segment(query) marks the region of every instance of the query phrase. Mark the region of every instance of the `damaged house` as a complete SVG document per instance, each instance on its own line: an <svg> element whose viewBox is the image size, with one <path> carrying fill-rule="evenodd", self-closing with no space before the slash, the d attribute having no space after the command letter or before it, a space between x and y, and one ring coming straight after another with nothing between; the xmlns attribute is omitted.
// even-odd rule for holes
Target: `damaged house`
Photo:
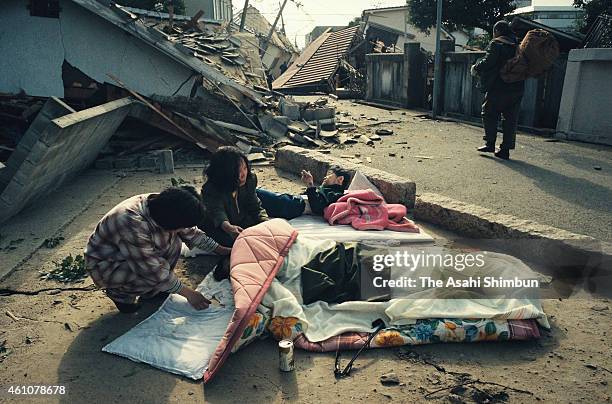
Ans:
<svg viewBox="0 0 612 404"><path fill-rule="evenodd" d="M260 54L265 49L262 59L263 64L268 70L272 78L278 78L282 72L281 65L288 66L298 55L297 50L284 33L277 30L273 31L269 42L266 47L265 42L272 28L271 24L268 21L255 7L248 5L245 23L245 31L254 33L258 40L255 45L260 48ZM234 22L239 25L242 18L242 11L234 18Z"/></svg>
<svg viewBox="0 0 612 404"><path fill-rule="evenodd" d="M367 41L371 45L366 53L372 53L375 49L376 43L380 41L392 52L403 53L405 43L412 42L419 42L423 49L431 53L435 53L435 30L432 29L430 33L423 32L409 22L408 6L400 6L396 7L389 7L363 10L362 19L365 25L364 29ZM458 31L451 33L442 28L441 37L442 40L451 40L457 45L465 45L469 39L467 35L463 32Z"/></svg>
<svg viewBox="0 0 612 404"><path fill-rule="evenodd" d="M73 175L92 164L100 151L128 115L209 150L225 144L256 144L263 134L258 123L257 114L269 107L265 74L257 48L249 45L254 36L248 33L230 33L203 27L195 18L170 25L164 22L147 21L119 6L91 0L6 0L0 10L0 72L0 118L23 122L24 133L0 133L0 138L10 136L13 143L1 151L11 153L0 168L0 221L7 219L37 197L56 188Z"/></svg>
<svg viewBox="0 0 612 404"><path fill-rule="evenodd" d="M358 75L355 69L346 61L353 50L363 42L360 26L354 26L333 32L328 29L307 46L297 59L291 65L287 70L272 83L273 89L286 94L306 94L318 92L335 93L336 89L349 84L351 78Z"/></svg>

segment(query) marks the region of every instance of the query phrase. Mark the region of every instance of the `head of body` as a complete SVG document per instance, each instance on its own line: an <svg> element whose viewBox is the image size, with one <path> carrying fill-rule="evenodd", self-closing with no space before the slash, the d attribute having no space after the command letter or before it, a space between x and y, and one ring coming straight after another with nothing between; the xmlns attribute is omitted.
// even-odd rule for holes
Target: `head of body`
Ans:
<svg viewBox="0 0 612 404"><path fill-rule="evenodd" d="M194 227L203 221L205 216L205 209L195 188L188 186L168 188L158 194L154 194L150 195L147 201L148 209L151 217L159 226L168 231L175 231L186 228Z"/></svg>
<svg viewBox="0 0 612 404"><path fill-rule="evenodd" d="M500 20L494 24L493 31L493 37L495 38L504 36L508 37L512 37L514 36L510 25L507 21L503 20Z"/></svg>
<svg viewBox="0 0 612 404"><path fill-rule="evenodd" d="M328 170L327 174L323 180L322 185L326 186L333 185L341 185L343 189L348 188L350 182L351 176L349 172L338 167L334 166Z"/></svg>
<svg viewBox="0 0 612 404"><path fill-rule="evenodd" d="M222 146L211 157L209 167L204 171L208 182L212 183L218 190L229 192L237 191L240 187L245 185L247 181L252 175L248 160L245 154L235 147L229 146Z"/></svg>

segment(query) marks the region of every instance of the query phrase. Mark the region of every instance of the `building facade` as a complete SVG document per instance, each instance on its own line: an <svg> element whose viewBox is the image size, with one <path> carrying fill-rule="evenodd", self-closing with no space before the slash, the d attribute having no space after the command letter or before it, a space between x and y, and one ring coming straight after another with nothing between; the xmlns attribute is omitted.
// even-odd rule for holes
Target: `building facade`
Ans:
<svg viewBox="0 0 612 404"><path fill-rule="evenodd" d="M578 31L577 23L582 17L583 11L570 5L553 6L545 5L531 5L524 7L518 8L508 15L515 16L520 16L534 21L552 28L567 32Z"/></svg>

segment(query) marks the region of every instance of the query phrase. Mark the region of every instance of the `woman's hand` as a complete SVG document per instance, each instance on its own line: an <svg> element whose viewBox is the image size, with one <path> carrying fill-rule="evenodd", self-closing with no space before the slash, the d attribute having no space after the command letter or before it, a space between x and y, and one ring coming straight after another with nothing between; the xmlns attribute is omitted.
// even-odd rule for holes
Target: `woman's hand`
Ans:
<svg viewBox="0 0 612 404"><path fill-rule="evenodd" d="M221 226L222 230L229 234L234 238L235 238L244 230L240 226L234 225L227 221L224 221Z"/></svg>
<svg viewBox="0 0 612 404"><path fill-rule="evenodd" d="M219 245L214 251L216 254L221 255L230 255L231 251L231 248L226 247Z"/></svg>
<svg viewBox="0 0 612 404"><path fill-rule="evenodd" d="M197 310L202 310L207 308L211 302L200 293L193 289L189 287L183 285L182 289L177 293L186 298L193 308Z"/></svg>

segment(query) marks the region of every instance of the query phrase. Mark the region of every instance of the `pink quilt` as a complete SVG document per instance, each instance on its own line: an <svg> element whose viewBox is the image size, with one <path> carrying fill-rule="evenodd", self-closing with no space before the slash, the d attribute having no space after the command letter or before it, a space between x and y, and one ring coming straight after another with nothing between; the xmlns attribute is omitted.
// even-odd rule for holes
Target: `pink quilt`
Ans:
<svg viewBox="0 0 612 404"><path fill-rule="evenodd" d="M235 242L230 262L231 272L230 276L235 302L235 309L225 334L210 361L208 368L203 377L205 383L211 379L220 368L246 328L279 269L290 248L297 236L297 232L285 221L281 219L274 219L244 230Z"/></svg>
<svg viewBox="0 0 612 404"><path fill-rule="evenodd" d="M420 233L420 230L416 224L405 217L407 213L407 209L404 205L398 204L386 204L383 198L370 189L365 190L359 190L349 191L336 202L331 204L324 209L324 218L328 221L330 225L339 224L349 224L357 230L382 230L386 229L395 231Z"/></svg>

